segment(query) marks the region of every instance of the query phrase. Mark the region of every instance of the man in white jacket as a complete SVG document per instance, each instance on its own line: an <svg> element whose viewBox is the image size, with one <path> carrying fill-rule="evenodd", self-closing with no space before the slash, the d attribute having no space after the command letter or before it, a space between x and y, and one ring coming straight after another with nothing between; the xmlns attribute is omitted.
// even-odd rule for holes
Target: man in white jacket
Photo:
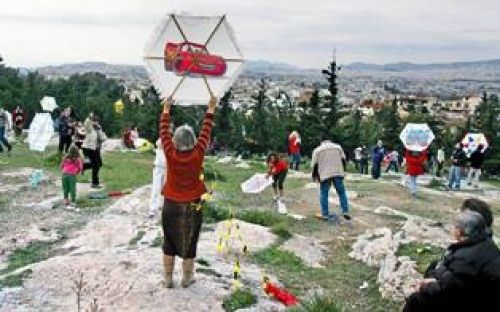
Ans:
<svg viewBox="0 0 500 312"><path fill-rule="evenodd" d="M158 139L156 143L157 147L156 151L156 155L154 163L153 174L153 180L151 192L150 206L148 214L149 218L154 218L157 212L163 207L164 201L161 191L163 187L166 180L166 160L162 144L161 139Z"/></svg>
<svg viewBox="0 0 500 312"><path fill-rule="evenodd" d="M312 157L313 175L320 183L320 197L321 213L323 218L328 219L332 217L329 213L328 202L329 191L332 184L334 185L338 195L344 219L348 221L352 219L349 213L349 207L346 192L343 181L344 177L344 168L346 159L344 151L340 145L333 143L329 140L324 140L313 152Z"/></svg>

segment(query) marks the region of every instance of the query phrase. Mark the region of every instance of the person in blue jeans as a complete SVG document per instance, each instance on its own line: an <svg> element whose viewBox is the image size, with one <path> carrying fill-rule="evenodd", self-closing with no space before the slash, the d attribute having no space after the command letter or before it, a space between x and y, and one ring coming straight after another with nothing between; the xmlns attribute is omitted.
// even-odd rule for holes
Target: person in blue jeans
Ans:
<svg viewBox="0 0 500 312"><path fill-rule="evenodd" d="M329 140L324 140L313 152L312 156L313 176L315 180L320 182L320 198L321 214L323 218L330 219L335 218L335 215L329 215L328 198L330 189L333 184L337 192L339 199L343 217L346 220L351 220L351 216L349 214L349 206L346 192L343 181L344 179L344 168L346 159L344 151L340 145L333 143Z"/></svg>
<svg viewBox="0 0 500 312"><path fill-rule="evenodd" d="M372 178L375 179L379 179L381 175L381 164L383 160L384 156L384 152L383 145L381 140L378 140L377 145L373 148L372 153Z"/></svg>
<svg viewBox="0 0 500 312"><path fill-rule="evenodd" d="M447 187L447 190L460 190L461 180L461 175L467 162L467 158L466 154L463 149L463 145L460 143L458 143L454 152L452 156L452 165L450 168L449 179Z"/></svg>

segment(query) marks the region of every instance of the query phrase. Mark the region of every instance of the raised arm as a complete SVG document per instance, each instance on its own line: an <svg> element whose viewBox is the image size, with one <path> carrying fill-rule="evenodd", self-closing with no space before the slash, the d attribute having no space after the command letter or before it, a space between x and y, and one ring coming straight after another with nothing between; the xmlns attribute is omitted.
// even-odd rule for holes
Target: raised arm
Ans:
<svg viewBox="0 0 500 312"><path fill-rule="evenodd" d="M198 139L196 145L196 147L204 151L206 150L210 141L210 138L213 125L214 114L217 104L217 98L212 97L209 102L205 118L204 119L202 127L200 131Z"/></svg>
<svg viewBox="0 0 500 312"><path fill-rule="evenodd" d="M173 98L167 98L163 103L163 112L161 116L160 127L160 136L162 143L164 152L166 156L173 152L175 148L174 147L172 139L172 134L170 130L170 109L173 102Z"/></svg>

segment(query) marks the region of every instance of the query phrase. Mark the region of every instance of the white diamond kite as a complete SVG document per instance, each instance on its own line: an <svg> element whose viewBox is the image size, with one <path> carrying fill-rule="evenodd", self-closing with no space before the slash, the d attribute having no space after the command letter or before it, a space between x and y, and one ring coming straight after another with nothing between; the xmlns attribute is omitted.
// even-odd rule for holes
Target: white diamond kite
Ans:
<svg viewBox="0 0 500 312"><path fill-rule="evenodd" d="M179 105L189 105L206 104L212 95L220 98L229 88L242 71L244 62L243 56L235 40L232 29L225 16L196 16L169 14L160 24L153 34L145 49L145 64L152 82L162 98L174 97Z"/></svg>
<svg viewBox="0 0 500 312"><path fill-rule="evenodd" d="M483 133L467 133L461 142L463 146L463 150L469 155L476 150L479 145L483 145L483 152L489 147L489 143Z"/></svg>
<svg viewBox="0 0 500 312"><path fill-rule="evenodd" d="M403 143L406 149L413 151L422 151L425 149L427 149L435 137L432 131L427 124L408 123L405 127L400 134L400 139Z"/></svg>
<svg viewBox="0 0 500 312"><path fill-rule="evenodd" d="M57 105L54 97L46 96L44 96L40 102L40 103L42 107L43 111L47 111L51 112L55 110L54 109L58 107Z"/></svg>

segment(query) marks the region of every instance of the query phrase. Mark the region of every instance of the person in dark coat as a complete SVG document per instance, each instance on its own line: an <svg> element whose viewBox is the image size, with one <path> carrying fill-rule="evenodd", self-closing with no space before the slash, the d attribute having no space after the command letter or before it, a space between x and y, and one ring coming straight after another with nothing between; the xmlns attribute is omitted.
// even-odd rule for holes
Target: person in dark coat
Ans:
<svg viewBox="0 0 500 312"><path fill-rule="evenodd" d="M467 180L467 183L469 186L472 185L476 188L480 187L479 186L479 180L481 173L481 169L485 159L484 151L484 147L483 145L479 145L475 151L471 154L469 159L470 163L470 167Z"/></svg>
<svg viewBox="0 0 500 312"><path fill-rule="evenodd" d="M488 234L486 222L481 213L468 209L461 212L458 216L452 232L457 242L448 247L442 259L434 266L429 268L425 275L425 279L415 285L416 290L406 301L403 312L424 311L500 311L500 301L497 294L500 289L500 251Z"/></svg>
<svg viewBox="0 0 500 312"><path fill-rule="evenodd" d="M381 140L378 140L377 144L372 150L372 178L375 179L379 179L381 175L381 166L384 156L385 151L384 150L383 145Z"/></svg>

